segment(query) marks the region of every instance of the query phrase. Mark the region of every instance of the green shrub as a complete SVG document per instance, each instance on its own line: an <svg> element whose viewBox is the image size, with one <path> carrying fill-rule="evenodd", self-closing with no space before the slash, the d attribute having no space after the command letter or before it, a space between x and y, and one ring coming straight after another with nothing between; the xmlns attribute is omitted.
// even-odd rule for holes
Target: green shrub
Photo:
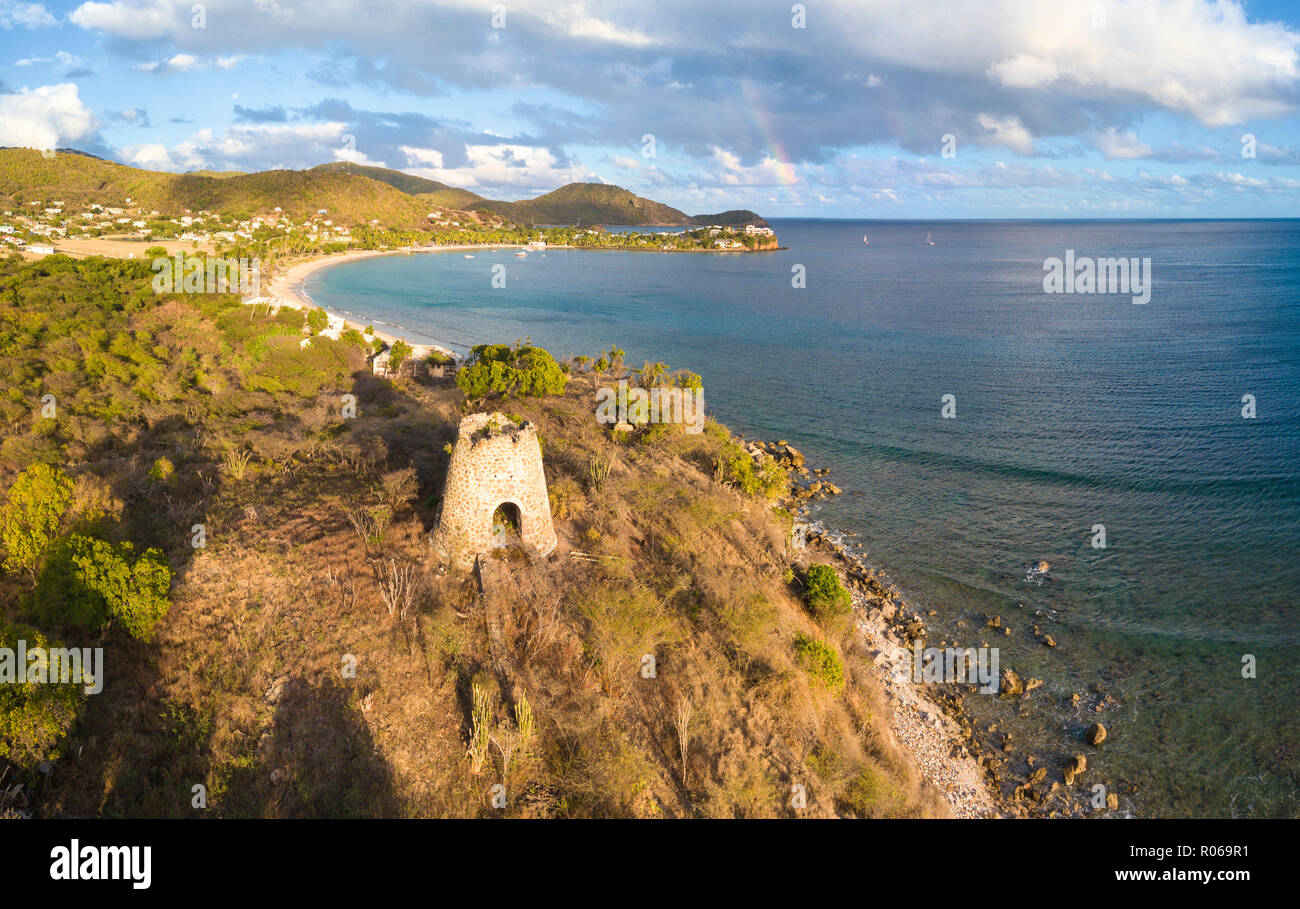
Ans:
<svg viewBox="0 0 1300 909"><path fill-rule="evenodd" d="M0 543L5 551L4 567L10 571L27 570L34 578L37 565L57 534L61 523L72 502L74 484L61 469L38 463L30 466L19 474L10 488L4 506L0 510Z"/></svg>
<svg viewBox="0 0 1300 909"><path fill-rule="evenodd" d="M114 543L74 533L58 544L42 572L34 596L40 614L52 621L93 630L113 620L120 621L130 634L137 639L151 640L156 623L168 612L171 572L161 551L151 548L136 558L134 546L130 542Z"/></svg>
<svg viewBox="0 0 1300 909"><path fill-rule="evenodd" d="M804 600L813 616L820 620L848 613L851 609L851 597L848 590L842 584L834 568L828 565L813 565L806 571Z"/></svg>
<svg viewBox="0 0 1300 909"><path fill-rule="evenodd" d="M168 483L173 477L175 472L173 463L168 459L164 457L156 460L148 472L149 479L156 483Z"/></svg>
<svg viewBox="0 0 1300 909"><path fill-rule="evenodd" d="M844 680L844 668L841 658L835 650L823 641L800 633L796 636L794 644L796 659L799 665L812 676L815 681L826 688L835 689L842 687Z"/></svg>
<svg viewBox="0 0 1300 909"><path fill-rule="evenodd" d="M396 376L402 364L410 358L413 353L413 347L403 340L399 339L395 340L391 348L389 360L389 370Z"/></svg>
<svg viewBox="0 0 1300 909"><path fill-rule="evenodd" d="M54 684L37 681L28 682L26 672L28 666L11 663L12 676L5 670L0 670L0 760L8 761L23 770L30 770L40 763L59 757L59 747L76 717L82 703L82 686L89 681L88 677L70 680L67 684ZM0 647L16 649L18 640L25 641L28 653L39 647L48 654L50 648L60 648L62 644L50 640L33 628L9 624L0 618Z"/></svg>
<svg viewBox="0 0 1300 909"><path fill-rule="evenodd" d="M326 329L329 321L327 313L322 309L317 308L309 311L306 317L306 324L311 330L313 335L318 334Z"/></svg>
<svg viewBox="0 0 1300 909"><path fill-rule="evenodd" d="M727 481L738 488L747 496L774 499L786 489L788 482L787 473L770 456L764 455L760 463L756 463L753 457L739 445L733 442L727 442L720 457L721 472Z"/></svg>
<svg viewBox="0 0 1300 909"><path fill-rule="evenodd" d="M458 372L456 379L458 385L469 399L483 399L496 395L507 396L513 394L536 397L559 394L563 392L568 379L550 353L541 348L517 343L513 345L480 345L473 348L468 364Z"/></svg>
<svg viewBox="0 0 1300 909"><path fill-rule="evenodd" d="M898 808L901 797L897 784L879 767L870 764L861 768L848 784L839 800L844 808L858 818L874 818L898 816Z"/></svg>
<svg viewBox="0 0 1300 909"><path fill-rule="evenodd" d="M244 383L246 388L277 394L288 392L305 398L314 398L327 389L342 388L355 367L355 350L348 345L325 338L315 338L309 346L302 347L296 339L285 337L268 338L264 349L258 351L257 362L248 366Z"/></svg>

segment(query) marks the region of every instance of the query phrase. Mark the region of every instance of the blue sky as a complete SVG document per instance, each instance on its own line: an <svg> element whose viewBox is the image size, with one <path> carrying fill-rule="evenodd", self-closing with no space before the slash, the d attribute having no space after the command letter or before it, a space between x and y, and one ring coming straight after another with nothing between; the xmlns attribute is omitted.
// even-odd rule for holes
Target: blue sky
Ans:
<svg viewBox="0 0 1300 909"><path fill-rule="evenodd" d="M454 0L263 0L52 2L0 1L0 145L76 147L126 163L163 170L301 168L336 159L398 168L497 198L526 198L576 180L611 182L693 213L748 207L768 216L915 218L1020 217L1294 217L1300 208L1300 6L1279 2L1209 2L1205 0L877 0L731 3Z"/></svg>

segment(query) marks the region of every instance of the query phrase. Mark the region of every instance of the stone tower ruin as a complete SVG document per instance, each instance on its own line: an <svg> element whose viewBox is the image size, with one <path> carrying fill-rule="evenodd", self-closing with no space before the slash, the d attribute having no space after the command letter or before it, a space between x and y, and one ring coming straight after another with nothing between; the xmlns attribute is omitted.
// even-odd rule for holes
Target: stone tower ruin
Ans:
<svg viewBox="0 0 1300 909"><path fill-rule="evenodd" d="M555 550L557 541L550 510L541 451L534 425L526 421L516 424L500 413L475 413L461 419L447 474L438 524L432 537L436 555L459 569L471 566L476 555L513 542L529 553L543 558ZM493 522L499 509L510 516L506 522Z"/></svg>

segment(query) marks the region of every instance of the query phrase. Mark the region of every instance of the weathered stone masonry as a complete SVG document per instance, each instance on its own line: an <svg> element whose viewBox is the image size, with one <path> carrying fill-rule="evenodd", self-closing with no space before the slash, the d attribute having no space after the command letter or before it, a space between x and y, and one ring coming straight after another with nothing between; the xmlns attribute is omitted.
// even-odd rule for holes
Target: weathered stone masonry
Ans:
<svg viewBox="0 0 1300 909"><path fill-rule="evenodd" d="M439 520L433 536L435 554L460 568L471 566L475 556L493 548L492 518L496 508L507 503L515 505L519 513L521 542L527 552L543 557L554 551L557 541L551 517L540 446L534 425L526 421L517 425L500 413L477 413L462 418L449 464Z"/></svg>

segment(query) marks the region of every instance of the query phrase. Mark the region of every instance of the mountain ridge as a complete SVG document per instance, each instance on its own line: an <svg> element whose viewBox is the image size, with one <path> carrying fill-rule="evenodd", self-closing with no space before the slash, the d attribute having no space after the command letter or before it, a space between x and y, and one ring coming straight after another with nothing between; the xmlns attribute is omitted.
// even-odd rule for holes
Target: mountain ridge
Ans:
<svg viewBox="0 0 1300 909"><path fill-rule="evenodd" d="M330 162L302 170L269 170L248 173L201 171L180 174L142 169L73 150L61 150L52 158L32 149L0 148L0 197L31 202L35 194L43 199L123 205L128 197L134 206L178 215L184 210L270 214L275 208L294 218L310 217L323 209L334 219L360 223L376 218L395 226L426 226L434 208L467 213L476 220L503 218L521 225L736 226L769 226L767 221L748 209L694 216L609 183L572 182L535 198L510 201L489 199L471 191L396 170L346 162Z"/></svg>

